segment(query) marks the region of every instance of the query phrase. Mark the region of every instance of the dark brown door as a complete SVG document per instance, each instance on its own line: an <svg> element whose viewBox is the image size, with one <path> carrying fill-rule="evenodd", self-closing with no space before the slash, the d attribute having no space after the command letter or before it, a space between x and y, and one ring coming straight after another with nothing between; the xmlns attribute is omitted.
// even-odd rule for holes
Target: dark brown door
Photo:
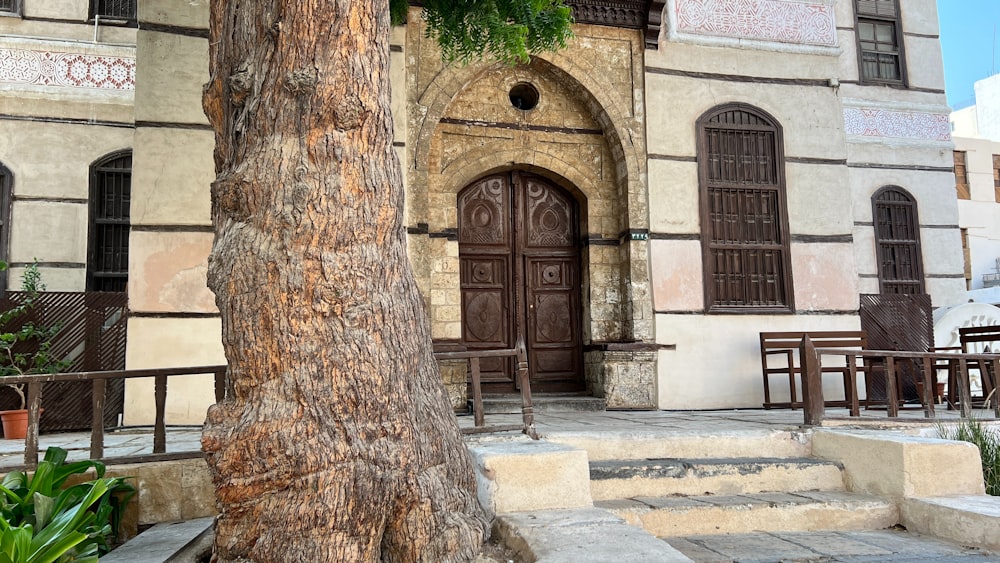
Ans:
<svg viewBox="0 0 1000 563"><path fill-rule="evenodd" d="M583 389L580 319L580 257L577 232L578 217L576 201L563 190L536 176L514 172L484 178L464 189L458 197L463 336L464 344L471 349L512 348L521 336L527 344L532 391L577 391ZM482 362L484 392L515 392L513 361L495 359Z"/></svg>

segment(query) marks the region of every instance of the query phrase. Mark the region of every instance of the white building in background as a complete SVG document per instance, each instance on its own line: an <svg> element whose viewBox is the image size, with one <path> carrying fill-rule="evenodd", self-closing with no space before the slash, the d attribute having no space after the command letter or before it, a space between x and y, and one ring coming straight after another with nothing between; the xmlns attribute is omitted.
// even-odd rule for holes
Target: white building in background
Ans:
<svg viewBox="0 0 1000 563"><path fill-rule="evenodd" d="M976 104L952 113L950 118L955 146L955 170L957 195L959 200L959 223L963 236L963 243L966 253L966 277L971 300L996 304L1000 303L1000 74L978 81L975 85Z"/></svg>

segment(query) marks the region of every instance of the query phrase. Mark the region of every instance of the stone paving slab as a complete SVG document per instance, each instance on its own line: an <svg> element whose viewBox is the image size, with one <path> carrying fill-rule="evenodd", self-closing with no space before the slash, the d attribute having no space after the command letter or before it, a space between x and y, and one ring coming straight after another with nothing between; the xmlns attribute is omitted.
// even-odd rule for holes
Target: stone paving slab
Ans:
<svg viewBox="0 0 1000 563"><path fill-rule="evenodd" d="M786 561L856 563L980 563L1000 561L1000 555L900 530L883 530L856 532L791 532L692 536L680 538L668 538L664 540L697 563L777 563Z"/></svg>
<svg viewBox="0 0 1000 563"><path fill-rule="evenodd" d="M162 563L166 562L179 563L183 561L194 561L199 552L211 546L211 533L214 517L208 517L188 521L158 524L101 558L101 563ZM183 554L186 547L191 553Z"/></svg>
<svg viewBox="0 0 1000 563"><path fill-rule="evenodd" d="M644 530L628 525L621 519L605 511L596 509L577 509L514 513L502 515L494 526L494 534L500 536L506 544L526 560L538 563L604 563L620 561L631 563L690 563L690 559L668 544L659 540Z"/></svg>

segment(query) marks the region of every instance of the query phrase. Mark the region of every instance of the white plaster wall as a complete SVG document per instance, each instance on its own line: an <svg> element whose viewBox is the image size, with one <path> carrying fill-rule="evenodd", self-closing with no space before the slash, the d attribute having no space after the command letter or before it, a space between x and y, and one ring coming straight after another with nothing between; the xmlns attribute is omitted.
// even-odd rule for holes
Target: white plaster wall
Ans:
<svg viewBox="0 0 1000 563"><path fill-rule="evenodd" d="M32 262L36 257L39 262L86 263L88 208L86 204L43 201L15 201L11 214L10 262Z"/></svg>
<svg viewBox="0 0 1000 563"><path fill-rule="evenodd" d="M221 323L218 318L204 319L180 319L133 317L128 320L128 345L126 363L129 369L219 365L225 362L221 341ZM168 424L203 424L208 407L214 403L214 378L210 375L170 377L168 381L166 420ZM154 421L155 407L152 378L126 380L124 424L129 425L148 425Z"/></svg>
<svg viewBox="0 0 1000 563"><path fill-rule="evenodd" d="M851 193L847 167L840 165L825 165L786 163L786 195L788 210L790 231L794 234L825 235L845 235L850 233L853 226L853 217L849 211L851 207Z"/></svg>
<svg viewBox="0 0 1000 563"><path fill-rule="evenodd" d="M812 315L804 316L782 315L686 315L656 314L657 343L675 345L677 349L658 352L658 408L667 410L675 409L760 408L763 401L763 388L759 347L759 331L860 330L860 321L856 315ZM843 398L843 384L839 377L826 376L824 383L824 396L828 399ZM783 383L779 376L772 379L772 400L779 401L788 396L787 380Z"/></svg>
<svg viewBox="0 0 1000 563"><path fill-rule="evenodd" d="M974 85L978 131L980 137L1000 142L1000 75L995 75L978 81Z"/></svg>
<svg viewBox="0 0 1000 563"><path fill-rule="evenodd" d="M857 270L854 264L854 256L853 245L849 243L793 243L790 248L795 304L797 312L822 311L855 311L859 305L857 281Z"/></svg>
<svg viewBox="0 0 1000 563"><path fill-rule="evenodd" d="M649 160L648 165L648 176L650 207L650 231L662 233L681 233L688 234L700 232L699 211L698 165L694 162L684 162L665 160Z"/></svg>
<svg viewBox="0 0 1000 563"><path fill-rule="evenodd" d="M785 157L819 158L841 160L845 158L845 139L842 126L843 120L839 103L832 88L770 84L753 84L708 80L679 76L672 76L647 72L645 76L648 89L648 150L650 154L677 156L695 156L696 120L705 112L718 105L735 102L748 103L771 114L783 128Z"/></svg>
<svg viewBox="0 0 1000 563"><path fill-rule="evenodd" d="M700 240L650 240L651 277L650 281L653 293L653 306L655 311L704 311L704 292L703 261Z"/></svg>
<svg viewBox="0 0 1000 563"><path fill-rule="evenodd" d="M209 0L185 0L180 10L177 0L142 0L138 5L138 17L141 22L154 23L193 28L207 28L209 24Z"/></svg>
<svg viewBox="0 0 1000 563"><path fill-rule="evenodd" d="M943 61L939 39L935 38L916 37L911 35L904 36L906 62L906 70L909 87L935 89L943 87ZM906 24L904 19L904 33L911 33ZM935 24L933 33L937 35L937 28ZM907 14L907 8L902 12Z"/></svg>
<svg viewBox="0 0 1000 563"><path fill-rule="evenodd" d="M131 211L132 224L175 225L211 225L210 184L215 179L213 153L215 140L213 131L142 127L135 131L136 150L134 154Z"/></svg>
<svg viewBox="0 0 1000 563"><path fill-rule="evenodd" d="M952 133L957 144L960 137L969 138L978 137L979 133L977 121L978 117L977 110L977 106L973 105L953 112L949 115L952 127Z"/></svg>
<svg viewBox="0 0 1000 563"><path fill-rule="evenodd" d="M1000 256L1000 202L996 202L996 194L994 184L992 158L994 154L1000 154L1000 143L988 140L955 137L956 150L966 151L967 165L970 187L970 200L958 200L959 224L968 231L972 272L971 289L984 288L982 275L997 273L997 260Z"/></svg>
<svg viewBox="0 0 1000 563"><path fill-rule="evenodd" d="M208 39L148 31L144 31L137 58L136 79L138 86L136 92L136 120L194 124L208 124L201 103L203 86L208 82Z"/></svg>

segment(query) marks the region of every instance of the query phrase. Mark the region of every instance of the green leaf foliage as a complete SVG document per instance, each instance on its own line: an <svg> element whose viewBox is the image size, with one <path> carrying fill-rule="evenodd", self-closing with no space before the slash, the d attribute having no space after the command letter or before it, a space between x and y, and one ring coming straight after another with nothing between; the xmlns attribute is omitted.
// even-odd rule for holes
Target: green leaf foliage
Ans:
<svg viewBox="0 0 1000 563"><path fill-rule="evenodd" d="M18 471L6 474L0 484L0 563L43 563L96 562L99 556L111 550L111 541L116 540L125 507L136 491L124 477L104 479L105 465L96 461L65 463L67 452L59 448L49 448L33 475ZM92 469L98 478L66 487L65 483L72 476L86 473Z"/></svg>
<svg viewBox="0 0 1000 563"><path fill-rule="evenodd" d="M436 38L446 61L467 63L474 59L491 57L509 64L526 63L532 54L563 48L572 35L570 27L572 23L571 9L563 4L563 0L424 0L422 13L428 24L428 36Z"/></svg>
<svg viewBox="0 0 1000 563"><path fill-rule="evenodd" d="M1000 433L976 417L971 417L966 420L960 420L955 426L947 426L942 423L938 422L938 433L941 438L968 442L977 446L980 454L987 495L1000 496Z"/></svg>
<svg viewBox="0 0 1000 563"><path fill-rule="evenodd" d="M21 289L27 296L21 303L5 311L0 311L0 355L0 376L13 376L56 373L68 367L70 362L55 355L52 351L53 340L62 325L48 326L38 325L31 321L18 323L20 318L26 315L36 306L39 294L45 287L41 282L41 275L35 262L25 269L22 275ZM21 398L21 409L25 408L25 398L22 384L8 384ZM6 269L6 263L0 262L0 271Z"/></svg>

